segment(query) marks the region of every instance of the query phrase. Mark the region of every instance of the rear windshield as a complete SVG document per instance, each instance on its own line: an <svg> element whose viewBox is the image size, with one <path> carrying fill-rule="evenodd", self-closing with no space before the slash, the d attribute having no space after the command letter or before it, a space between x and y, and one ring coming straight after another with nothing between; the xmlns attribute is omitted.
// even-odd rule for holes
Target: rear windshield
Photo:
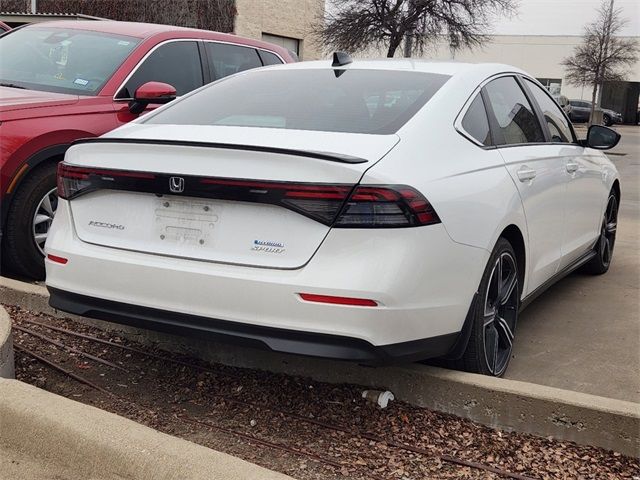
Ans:
<svg viewBox="0 0 640 480"><path fill-rule="evenodd" d="M160 124L241 126L373 134L388 134L396 132L427 102L450 77L446 75L418 72L375 70L355 70L307 69L303 70L282 69L249 72L220 81L152 116L143 123Z"/></svg>

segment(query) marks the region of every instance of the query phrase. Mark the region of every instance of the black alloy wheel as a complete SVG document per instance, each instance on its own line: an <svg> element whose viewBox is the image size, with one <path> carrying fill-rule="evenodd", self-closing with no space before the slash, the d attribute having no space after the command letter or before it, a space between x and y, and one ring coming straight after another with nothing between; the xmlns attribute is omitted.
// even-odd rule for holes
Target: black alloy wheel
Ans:
<svg viewBox="0 0 640 480"><path fill-rule="evenodd" d="M607 272L611 264L613 256L613 252L617 230L618 200L616 194L610 193L601 225L600 233L594 249L596 254L592 260L584 266L585 273L597 274L603 274Z"/></svg>
<svg viewBox="0 0 640 480"><path fill-rule="evenodd" d="M515 253L510 243L505 238L500 238L493 251L480 284L474 314L472 331L467 348L461 360L459 367L472 372L499 377L504 374L511 358L520 305L520 277Z"/></svg>
<svg viewBox="0 0 640 480"><path fill-rule="evenodd" d="M44 254L44 246L57 206L56 181L56 163L52 162L36 168L23 181L14 195L9 208L7 220L2 239L2 266L20 277L36 280L41 280L45 279Z"/></svg>

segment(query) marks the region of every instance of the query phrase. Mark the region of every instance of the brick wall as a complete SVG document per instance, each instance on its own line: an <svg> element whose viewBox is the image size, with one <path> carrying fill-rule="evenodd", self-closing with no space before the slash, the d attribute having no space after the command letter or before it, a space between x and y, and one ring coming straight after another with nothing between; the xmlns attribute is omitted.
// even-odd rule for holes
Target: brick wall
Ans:
<svg viewBox="0 0 640 480"><path fill-rule="evenodd" d="M239 35L251 38L261 39L263 33L293 38L300 40L300 54L301 60L311 60L325 57L324 56L319 45L315 42L311 33L312 28L320 21L324 13L324 0L236 0L237 13L234 32Z"/></svg>

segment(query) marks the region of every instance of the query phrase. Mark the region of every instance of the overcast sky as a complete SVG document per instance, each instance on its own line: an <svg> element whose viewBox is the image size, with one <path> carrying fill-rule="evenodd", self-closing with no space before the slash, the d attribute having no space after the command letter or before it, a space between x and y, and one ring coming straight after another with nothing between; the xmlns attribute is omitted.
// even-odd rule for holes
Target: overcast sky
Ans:
<svg viewBox="0 0 640 480"><path fill-rule="evenodd" d="M520 0L519 12L517 16L511 19L501 19L494 24L494 33L501 34L550 35L582 35L584 25L594 19L596 11L602 0ZM630 21L620 35L640 36L640 0L615 0L616 7L623 9L623 15Z"/></svg>

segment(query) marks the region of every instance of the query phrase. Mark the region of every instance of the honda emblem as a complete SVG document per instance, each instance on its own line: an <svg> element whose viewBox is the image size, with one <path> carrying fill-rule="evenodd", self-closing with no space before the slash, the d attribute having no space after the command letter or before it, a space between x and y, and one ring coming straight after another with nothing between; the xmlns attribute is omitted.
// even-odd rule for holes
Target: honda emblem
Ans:
<svg viewBox="0 0 640 480"><path fill-rule="evenodd" d="M169 182L170 191L173 193L182 193L184 190L185 185L185 181L184 178L180 177L170 177Z"/></svg>

